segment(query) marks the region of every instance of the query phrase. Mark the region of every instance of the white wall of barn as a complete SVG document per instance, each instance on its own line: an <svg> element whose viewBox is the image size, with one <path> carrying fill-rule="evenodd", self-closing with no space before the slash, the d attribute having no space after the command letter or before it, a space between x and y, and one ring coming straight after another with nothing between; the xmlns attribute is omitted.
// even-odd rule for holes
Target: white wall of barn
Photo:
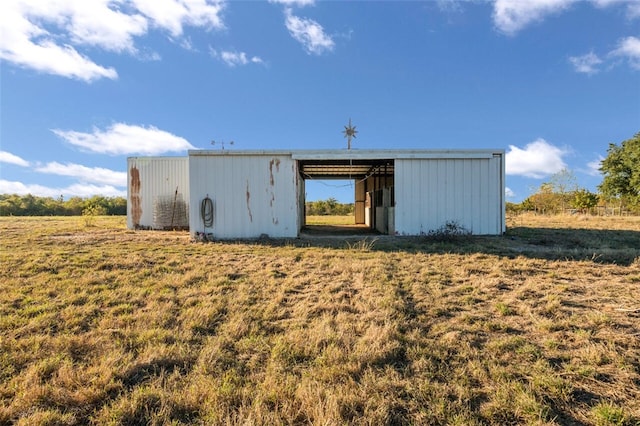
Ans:
<svg viewBox="0 0 640 426"><path fill-rule="evenodd" d="M289 155L263 154L244 154L240 155L228 154L209 155L201 153L196 153L189 156L190 202L191 206L189 220L190 230L192 237L198 232L212 233L216 239L257 238L264 234L274 238L297 237L299 227L298 184L297 164ZM213 227L205 229L200 208L203 199L208 196L213 202L214 208Z"/></svg>
<svg viewBox="0 0 640 426"><path fill-rule="evenodd" d="M175 197L176 189L179 195L188 206L190 196L189 189L188 157L129 157L127 161L128 184L127 189L127 225L129 229L142 228L152 228L154 224L154 210L155 204L159 197Z"/></svg>
<svg viewBox="0 0 640 426"><path fill-rule="evenodd" d="M395 231L397 235L419 235L437 229L451 221L455 221L476 235L499 235L505 231L504 192L504 155L487 155L486 158L412 159L396 159L395 164Z"/></svg>

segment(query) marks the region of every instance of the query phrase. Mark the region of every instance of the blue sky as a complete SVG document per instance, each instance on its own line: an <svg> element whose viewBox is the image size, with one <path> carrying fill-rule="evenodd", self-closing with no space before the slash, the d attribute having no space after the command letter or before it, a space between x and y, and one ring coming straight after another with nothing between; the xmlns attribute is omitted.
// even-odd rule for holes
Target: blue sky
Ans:
<svg viewBox="0 0 640 426"><path fill-rule="evenodd" d="M594 191L602 179L597 169L610 143L619 143L640 131L640 2L619 0L356 1L70 0L4 0L0 5L0 192L49 196L126 196L126 160L127 156L186 155L187 149L224 149L346 149L343 131L350 117L358 130L353 149L454 149L499 148L507 151L507 200L519 202L553 174L567 167L581 186ZM308 199L335 197L341 201L352 201L352 189L341 182L308 183Z"/></svg>

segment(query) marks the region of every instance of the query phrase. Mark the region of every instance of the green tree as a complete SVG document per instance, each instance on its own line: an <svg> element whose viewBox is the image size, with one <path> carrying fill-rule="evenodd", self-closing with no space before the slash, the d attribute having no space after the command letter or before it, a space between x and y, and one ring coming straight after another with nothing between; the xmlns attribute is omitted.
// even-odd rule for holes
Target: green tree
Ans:
<svg viewBox="0 0 640 426"><path fill-rule="evenodd" d="M354 203L348 203L344 204L339 202L335 198L331 198L324 200L310 201L306 203L306 215L346 215L353 214L354 210Z"/></svg>
<svg viewBox="0 0 640 426"><path fill-rule="evenodd" d="M15 194L10 195L4 194L0 196L0 215L5 216L21 215L21 211L20 207L22 202L20 197Z"/></svg>
<svg viewBox="0 0 640 426"><path fill-rule="evenodd" d="M583 213L596 206L599 200L597 194L593 193L588 190L584 189L580 189L576 191L575 190L573 199L571 203L573 207L579 210Z"/></svg>
<svg viewBox="0 0 640 426"><path fill-rule="evenodd" d="M531 197L528 197L528 198L522 201L521 206L522 210L527 211L535 211L536 209L536 207L533 200L532 201Z"/></svg>
<svg viewBox="0 0 640 426"><path fill-rule="evenodd" d="M528 198L529 202L534 206L536 212L543 213L551 213L555 212L559 209L560 203L559 197L554 192L553 184L549 182L544 182L536 192Z"/></svg>
<svg viewBox="0 0 640 426"><path fill-rule="evenodd" d="M127 215L127 209L126 198L122 197L113 197L108 199L108 203L107 212L108 215Z"/></svg>
<svg viewBox="0 0 640 426"><path fill-rule="evenodd" d="M79 216L82 212L85 207L84 204L84 200L80 197L71 197L65 204L68 215Z"/></svg>
<svg viewBox="0 0 640 426"><path fill-rule="evenodd" d="M326 200L326 207L327 209L326 214L328 215L335 214L335 211L338 204L336 199L332 197Z"/></svg>
<svg viewBox="0 0 640 426"><path fill-rule="evenodd" d="M560 211L564 211L566 207L570 202L574 193L578 189L577 180L574 173L565 167L561 170L550 177L550 183L552 187L552 191L555 196Z"/></svg>
<svg viewBox="0 0 640 426"><path fill-rule="evenodd" d="M605 197L614 198L619 198L622 203L634 206L640 205L640 131L630 139L623 141L619 146L610 142L607 156L601 163L600 171L604 174L603 182L599 185L599 189Z"/></svg>

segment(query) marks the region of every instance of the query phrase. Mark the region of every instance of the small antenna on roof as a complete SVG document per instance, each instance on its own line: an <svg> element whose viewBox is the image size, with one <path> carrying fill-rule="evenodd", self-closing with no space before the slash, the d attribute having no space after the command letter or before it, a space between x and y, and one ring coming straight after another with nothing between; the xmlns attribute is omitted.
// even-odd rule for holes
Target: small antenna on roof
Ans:
<svg viewBox="0 0 640 426"><path fill-rule="evenodd" d="M225 144L224 140L223 140L219 142L214 141L216 140L212 140L211 143L212 146L214 146L217 144L219 144L221 146L221 150L224 151ZM228 141L228 145L232 146L234 145L234 141L233 140L229 142Z"/></svg>

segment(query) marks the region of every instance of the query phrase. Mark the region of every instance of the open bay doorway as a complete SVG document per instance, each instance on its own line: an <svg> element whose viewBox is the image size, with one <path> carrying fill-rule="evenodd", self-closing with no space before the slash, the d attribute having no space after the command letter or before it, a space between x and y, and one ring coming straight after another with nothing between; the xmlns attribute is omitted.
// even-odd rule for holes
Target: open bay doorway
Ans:
<svg viewBox="0 0 640 426"><path fill-rule="evenodd" d="M334 226L339 227L330 229L342 233L378 233L383 234L394 233L392 224L394 220L394 160L378 156L370 158L371 154L357 151L341 152L315 152L299 153L294 157L298 162L300 183L298 192L301 233L311 229L320 229L310 219L316 219L318 215L310 215L307 221L307 203L322 200L334 200L339 203L353 204L353 215L344 218L349 224ZM320 219L328 219L321 215Z"/></svg>
<svg viewBox="0 0 640 426"><path fill-rule="evenodd" d="M363 223L357 223L356 217L357 193L355 180L343 179L305 179L305 217L304 232L312 234L353 234L367 233L372 230Z"/></svg>

